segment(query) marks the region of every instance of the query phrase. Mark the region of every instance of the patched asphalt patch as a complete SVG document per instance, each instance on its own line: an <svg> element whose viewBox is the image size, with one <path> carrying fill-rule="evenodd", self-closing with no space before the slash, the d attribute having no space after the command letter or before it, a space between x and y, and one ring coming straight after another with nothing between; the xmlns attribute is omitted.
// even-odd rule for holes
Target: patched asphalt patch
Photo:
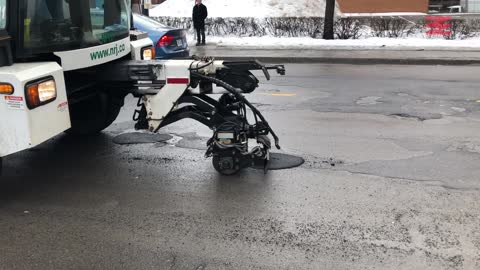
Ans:
<svg viewBox="0 0 480 270"><path fill-rule="evenodd" d="M208 147L207 147L206 143L208 139L206 138L199 138L195 139L181 139L176 145L177 147L182 148L189 149L206 151Z"/></svg>
<svg viewBox="0 0 480 270"><path fill-rule="evenodd" d="M199 136L195 133L186 133L182 134L178 134L177 136L181 137L182 139L175 144L176 147L187 149L199 150L206 151L208 147L207 146L207 142L209 138Z"/></svg>
<svg viewBox="0 0 480 270"><path fill-rule="evenodd" d="M270 153L269 170L276 170L289 169L301 166L305 163L305 160L301 157L287 154L279 153ZM263 167L254 167L257 169L262 169L263 171Z"/></svg>
<svg viewBox="0 0 480 270"><path fill-rule="evenodd" d="M164 143L169 140L173 138L171 135L165 134L160 134L142 133L134 132L132 133L126 133L116 136L113 140L114 143L122 145L137 144L160 143Z"/></svg>

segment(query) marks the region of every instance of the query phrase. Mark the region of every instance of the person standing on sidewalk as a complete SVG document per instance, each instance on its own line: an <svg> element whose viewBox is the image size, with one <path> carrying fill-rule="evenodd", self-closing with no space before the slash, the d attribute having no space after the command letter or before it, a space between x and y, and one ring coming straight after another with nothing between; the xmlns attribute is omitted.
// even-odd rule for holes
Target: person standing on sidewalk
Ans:
<svg viewBox="0 0 480 270"><path fill-rule="evenodd" d="M196 4L193 8L193 13L192 17L195 30L196 30L197 36L197 46L201 45L205 45L205 20L208 16L208 12L206 6L202 4L202 0L196 0Z"/></svg>

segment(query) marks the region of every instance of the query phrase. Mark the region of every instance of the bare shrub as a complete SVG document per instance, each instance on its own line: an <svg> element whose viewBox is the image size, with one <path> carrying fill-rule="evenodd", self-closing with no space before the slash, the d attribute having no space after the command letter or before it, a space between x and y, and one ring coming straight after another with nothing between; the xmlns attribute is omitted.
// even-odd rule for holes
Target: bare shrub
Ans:
<svg viewBox="0 0 480 270"><path fill-rule="evenodd" d="M385 17L374 17L370 19L370 26L372 30L372 35L375 37L380 37L397 38L402 37L408 34L409 27L411 23L401 18Z"/></svg>
<svg viewBox="0 0 480 270"><path fill-rule="evenodd" d="M409 27L406 33L406 36L419 35L425 37L426 37L426 33L427 29L426 25L428 22L424 19L426 18L421 18L423 19L418 19L411 22L412 23Z"/></svg>
<svg viewBox="0 0 480 270"><path fill-rule="evenodd" d="M276 37L311 37L315 38L321 36L323 29L323 18L313 17L300 18L298 17L274 17L270 18L265 18L264 24L268 34L270 34Z"/></svg>
<svg viewBox="0 0 480 270"><path fill-rule="evenodd" d="M362 26L360 22L360 20L349 17L348 17L337 19L334 26L334 32L337 38L340 39L357 39L361 36L361 32Z"/></svg>
<svg viewBox="0 0 480 270"><path fill-rule="evenodd" d="M207 28L206 30L208 35L217 36L231 35L242 36L264 36L269 34L276 37L311 37L315 38L321 36L323 28L323 19L321 18L278 17L261 19L253 18L207 18L206 23ZM187 29L193 34L193 24L191 18L157 17L156 20L166 25L179 28Z"/></svg>
<svg viewBox="0 0 480 270"><path fill-rule="evenodd" d="M469 26L470 25L472 32L475 32L475 35L479 35L480 33L480 19L469 19L468 22Z"/></svg>
<svg viewBox="0 0 480 270"><path fill-rule="evenodd" d="M475 36L473 25L471 25L468 21L460 19L453 19L448 22L450 25L450 30L449 28L450 33L446 35L444 35L444 38L449 40L462 39L470 38Z"/></svg>

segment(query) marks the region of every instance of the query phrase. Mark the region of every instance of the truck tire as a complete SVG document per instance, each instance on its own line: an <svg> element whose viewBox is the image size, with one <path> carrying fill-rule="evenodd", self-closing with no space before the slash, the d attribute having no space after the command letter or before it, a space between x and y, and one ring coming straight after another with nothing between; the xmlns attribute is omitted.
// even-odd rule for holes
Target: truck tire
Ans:
<svg viewBox="0 0 480 270"><path fill-rule="evenodd" d="M105 92L101 92L94 96L75 104L70 107L71 128L66 132L69 134L83 136L89 136L98 134L114 122L124 104L124 97L110 95Z"/></svg>

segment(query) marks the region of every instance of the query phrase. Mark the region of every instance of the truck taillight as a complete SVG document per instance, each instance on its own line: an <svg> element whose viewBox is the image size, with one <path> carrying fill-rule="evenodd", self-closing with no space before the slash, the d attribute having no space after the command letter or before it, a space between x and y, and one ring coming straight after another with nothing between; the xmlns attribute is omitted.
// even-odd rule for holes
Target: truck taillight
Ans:
<svg viewBox="0 0 480 270"><path fill-rule="evenodd" d="M53 77L46 78L29 83L26 87L26 92L25 94L28 108L33 109L40 106L48 103L56 99L57 94L56 89L55 81Z"/></svg>
<svg viewBox="0 0 480 270"><path fill-rule="evenodd" d="M161 37L157 43L157 47L165 47L169 45L173 42L174 38L173 36L169 35L165 35Z"/></svg>

